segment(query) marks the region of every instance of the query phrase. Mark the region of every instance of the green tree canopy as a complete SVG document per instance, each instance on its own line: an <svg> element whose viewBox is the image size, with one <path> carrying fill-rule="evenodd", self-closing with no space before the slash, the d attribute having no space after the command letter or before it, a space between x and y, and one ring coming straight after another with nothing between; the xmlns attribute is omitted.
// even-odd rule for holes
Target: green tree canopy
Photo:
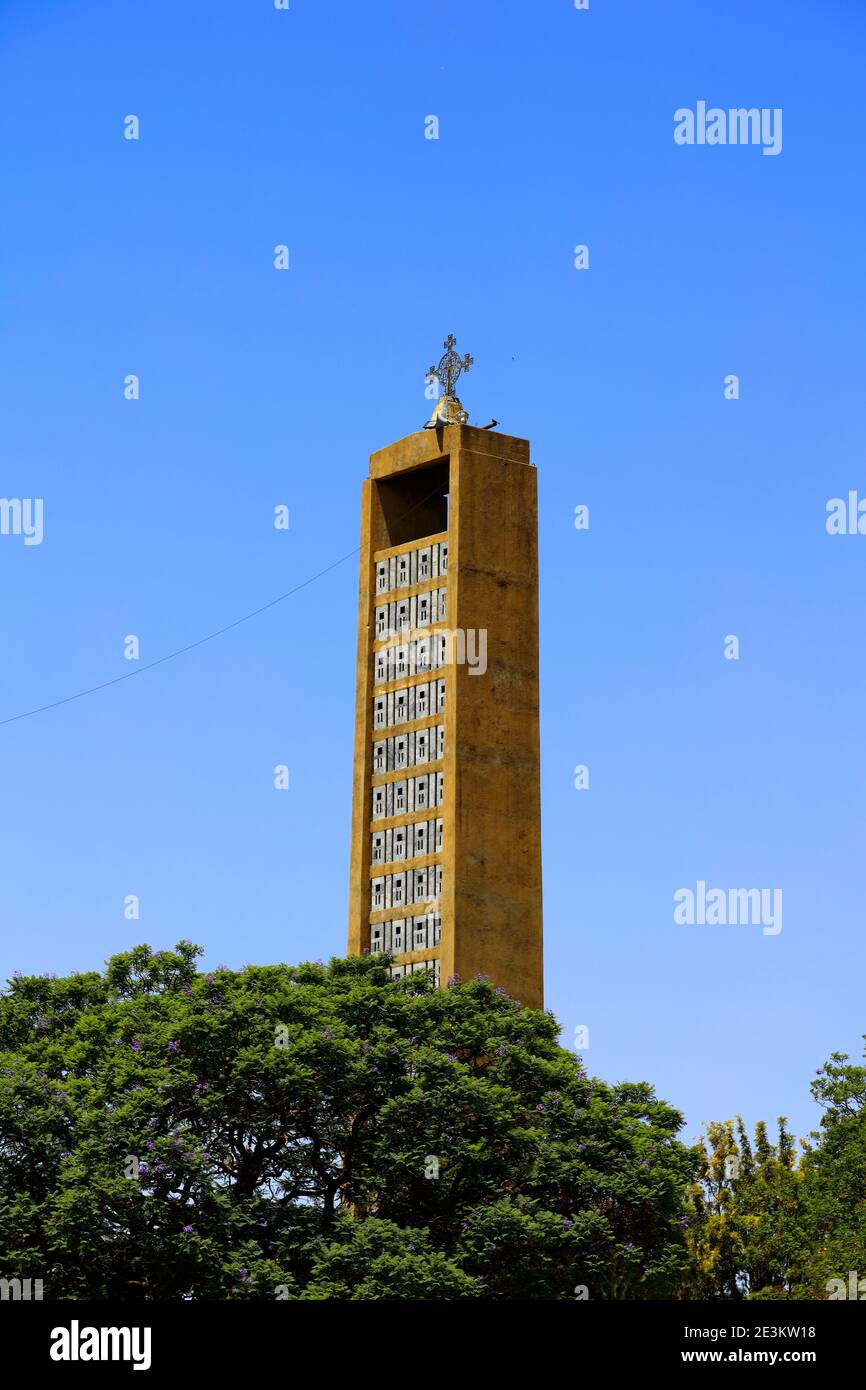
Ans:
<svg viewBox="0 0 866 1390"><path fill-rule="evenodd" d="M693 1188L688 1224L688 1242L693 1263L682 1290L687 1296L701 1298L828 1299L835 1281L849 1289L863 1279L866 1297L866 1068L851 1063L846 1054L834 1053L812 1083L812 1094L823 1110L821 1127L797 1148L783 1118L779 1120L776 1141L770 1142L764 1124L758 1124L751 1143L741 1120L708 1125L700 1174Z"/></svg>
<svg viewBox="0 0 866 1390"><path fill-rule="evenodd" d="M606 1084L587 1075L576 1056L559 1046L556 1019L522 1007L484 979L435 990L421 974L394 983L376 958L198 972L199 948L182 941L172 953L141 946L110 960L106 970L63 978L17 977L0 999L0 1275L44 1278L46 1298L573 1298L583 1285L591 1298L670 1297L686 1271L683 1199L697 1171L698 1153L677 1141L682 1117L643 1083Z"/></svg>
<svg viewBox="0 0 866 1390"><path fill-rule="evenodd" d="M855 1273L858 1281L866 1281L866 1067L851 1063L847 1054L833 1053L812 1084L812 1094L823 1110L820 1131L812 1135L803 1160L808 1194L806 1235L809 1258L801 1263L798 1273L796 1297L829 1297L828 1282L835 1277L850 1285L849 1274Z"/></svg>

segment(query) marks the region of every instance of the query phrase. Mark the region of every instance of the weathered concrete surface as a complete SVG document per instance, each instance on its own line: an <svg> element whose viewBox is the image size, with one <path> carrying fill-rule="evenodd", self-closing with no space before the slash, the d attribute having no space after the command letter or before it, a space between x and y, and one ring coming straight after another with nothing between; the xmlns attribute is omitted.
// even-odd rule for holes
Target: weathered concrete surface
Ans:
<svg viewBox="0 0 866 1390"><path fill-rule="evenodd" d="M528 1006L541 1007L543 1001L538 678L538 595L536 479L527 441L468 426L451 426L438 430L422 430L372 455L362 497L353 819L350 882L349 952L358 954L369 945L371 832L413 817L371 822L371 788L388 777L372 772L375 564L383 555L412 550L424 538L449 540L447 628L487 632L487 671L473 675L467 664L441 668L447 682L444 758L423 768L444 771L443 848L431 861L443 863L440 948L398 957L398 963L439 955L443 982L456 973L464 980L482 972ZM389 728L388 734L442 721L435 717ZM399 908L375 917L403 915ZM421 673L402 684L426 679Z"/></svg>

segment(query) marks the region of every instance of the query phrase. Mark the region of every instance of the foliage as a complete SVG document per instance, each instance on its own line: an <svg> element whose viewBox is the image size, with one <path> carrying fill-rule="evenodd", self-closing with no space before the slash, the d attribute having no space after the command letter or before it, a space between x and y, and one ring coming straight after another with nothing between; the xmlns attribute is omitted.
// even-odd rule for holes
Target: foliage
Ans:
<svg viewBox="0 0 866 1390"><path fill-rule="evenodd" d="M757 1125L752 1145L740 1120L708 1125L699 1177L692 1190L686 1234L693 1266L680 1291L684 1296L702 1298L827 1299L835 1278L850 1287L849 1270L866 1280L866 1068L851 1064L846 1054L834 1053L812 1084L812 1094L824 1111L820 1129L803 1142L799 1156L783 1119L779 1121L776 1143L769 1142L764 1124Z"/></svg>
<svg viewBox="0 0 866 1390"><path fill-rule="evenodd" d="M376 958L197 972L199 948L182 941L172 953L141 946L110 960L106 970L63 978L15 978L0 1001L0 1274L44 1279L46 1298L566 1299L584 1284L591 1298L668 1298L687 1276L682 1202L697 1171L698 1153L676 1140L682 1117L641 1082L611 1086L587 1076L577 1057L559 1046L553 1016L524 1008L482 979L435 991L421 974L394 983Z"/></svg>

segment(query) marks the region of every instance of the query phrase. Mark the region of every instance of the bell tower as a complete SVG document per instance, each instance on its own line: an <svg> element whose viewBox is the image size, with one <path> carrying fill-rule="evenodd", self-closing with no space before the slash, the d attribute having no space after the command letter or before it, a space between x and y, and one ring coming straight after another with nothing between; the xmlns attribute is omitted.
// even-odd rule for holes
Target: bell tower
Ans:
<svg viewBox="0 0 866 1390"><path fill-rule="evenodd" d="M449 337L443 359L430 371L443 393L426 427L373 454L362 496L349 930L349 953L388 952L392 977L429 969L438 982L484 974L529 1007L541 1007L543 998L539 756L537 507L536 475L525 440L470 426L453 386L473 360L459 358Z"/></svg>

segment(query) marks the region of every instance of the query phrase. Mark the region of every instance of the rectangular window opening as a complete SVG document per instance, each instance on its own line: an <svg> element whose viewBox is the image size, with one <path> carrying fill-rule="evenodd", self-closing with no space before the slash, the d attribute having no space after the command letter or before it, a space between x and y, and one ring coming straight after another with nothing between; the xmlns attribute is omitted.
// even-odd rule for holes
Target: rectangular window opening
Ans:
<svg viewBox="0 0 866 1390"><path fill-rule="evenodd" d="M449 458L445 458L419 468L408 470L403 474L375 481L375 492L385 535L381 548L389 548L448 531L450 472Z"/></svg>

